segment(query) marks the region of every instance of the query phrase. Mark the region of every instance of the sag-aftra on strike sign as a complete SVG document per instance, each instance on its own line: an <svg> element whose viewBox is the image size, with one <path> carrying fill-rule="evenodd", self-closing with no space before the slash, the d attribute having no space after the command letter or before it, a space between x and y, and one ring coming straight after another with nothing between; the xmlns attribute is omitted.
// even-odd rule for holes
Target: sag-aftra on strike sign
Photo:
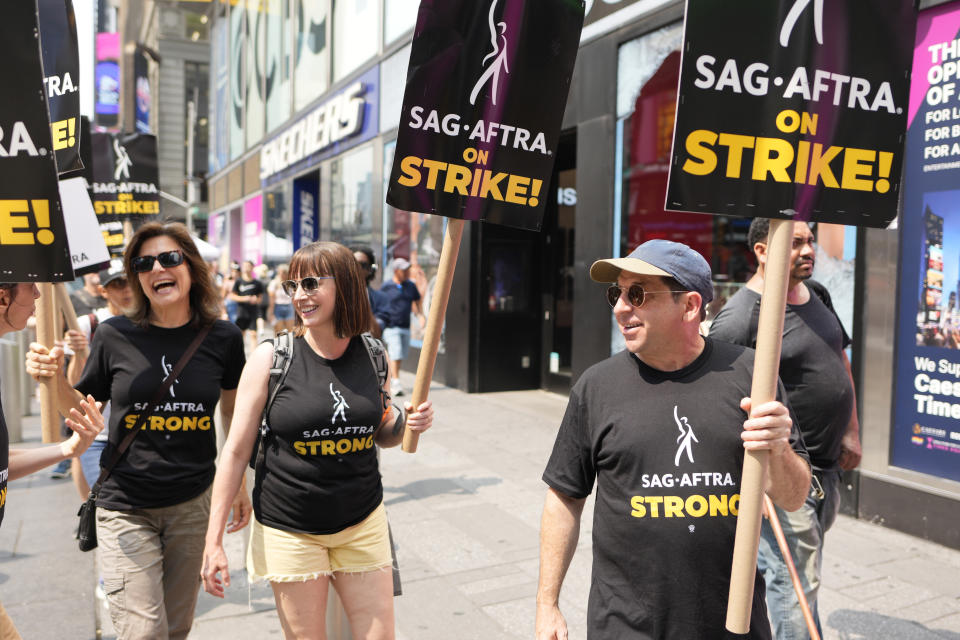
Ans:
<svg viewBox="0 0 960 640"><path fill-rule="evenodd" d="M897 214L915 18L914 0L688 0L676 123L666 209L740 216L788 217L861 226L886 226Z"/></svg>

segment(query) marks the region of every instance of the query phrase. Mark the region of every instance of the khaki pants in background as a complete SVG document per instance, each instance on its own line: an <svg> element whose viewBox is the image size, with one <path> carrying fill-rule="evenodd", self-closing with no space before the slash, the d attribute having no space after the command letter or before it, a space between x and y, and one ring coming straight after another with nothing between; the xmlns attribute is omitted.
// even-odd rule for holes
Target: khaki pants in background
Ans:
<svg viewBox="0 0 960 640"><path fill-rule="evenodd" d="M22 640L22 639L9 616L1 604L0 605L0 640Z"/></svg>
<svg viewBox="0 0 960 640"><path fill-rule="evenodd" d="M97 508L97 531L104 586L112 621L120 640L153 640L160 638L179 640L187 637L191 627L200 586L199 579L210 504L210 487L200 497L169 507L120 511Z"/></svg>

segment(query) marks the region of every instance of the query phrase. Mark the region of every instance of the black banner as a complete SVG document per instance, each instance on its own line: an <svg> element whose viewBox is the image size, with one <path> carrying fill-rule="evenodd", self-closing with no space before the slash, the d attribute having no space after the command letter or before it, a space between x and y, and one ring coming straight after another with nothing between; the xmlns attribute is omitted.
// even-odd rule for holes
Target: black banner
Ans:
<svg viewBox="0 0 960 640"><path fill-rule="evenodd" d="M539 230L584 16L584 2L577 0L421 0L412 48L395 157L386 202L399 209Z"/></svg>
<svg viewBox="0 0 960 640"><path fill-rule="evenodd" d="M137 133L128 134L94 133L90 136L93 171L91 194L96 214L101 223L155 215L159 214L159 186L156 136Z"/></svg>
<svg viewBox="0 0 960 640"><path fill-rule="evenodd" d="M0 85L3 89L3 98L0 102L0 282L55 282L72 280L73 276L65 226L61 211L49 116L44 91L44 78L39 41L36 3L20 1L0 3Z"/></svg>
<svg viewBox="0 0 960 640"><path fill-rule="evenodd" d="M79 53L75 18L72 0L38 0L41 44L45 76L44 81L51 119L50 123L59 174L65 174L83 169L79 153L80 142Z"/></svg>
<svg viewBox="0 0 960 640"><path fill-rule="evenodd" d="M687 5L682 66L666 209L737 216L787 218L884 228L897 214L916 12L913 0L779 0L698 0Z"/></svg>

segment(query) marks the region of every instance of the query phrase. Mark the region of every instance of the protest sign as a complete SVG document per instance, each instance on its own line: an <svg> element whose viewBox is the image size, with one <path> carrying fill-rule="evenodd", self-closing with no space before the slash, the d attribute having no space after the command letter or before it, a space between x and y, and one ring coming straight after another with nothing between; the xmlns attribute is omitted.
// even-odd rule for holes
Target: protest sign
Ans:
<svg viewBox="0 0 960 640"><path fill-rule="evenodd" d="M446 216L448 221L431 300L412 397L414 407L425 401L431 380L465 220L479 220L539 231L584 17L584 2L575 0L422 0L412 44L400 124L386 202L397 209ZM409 429L404 432L403 451L415 452L419 436Z"/></svg>
<svg viewBox="0 0 960 640"><path fill-rule="evenodd" d="M666 209L752 217L790 218L885 228L896 215L903 158L903 142L915 18L914 0L839 0L830 2L802 0L688 1L676 121Z"/></svg>
<svg viewBox="0 0 960 640"><path fill-rule="evenodd" d="M129 134L95 133L91 135L92 171L92 197L95 211L101 223L159 214L159 186L156 136L137 133Z"/></svg>
<svg viewBox="0 0 960 640"><path fill-rule="evenodd" d="M38 0L41 46L45 76L44 82L50 113L52 138L59 174L73 173L83 168L79 152L81 142L80 127L79 64L78 41L75 18L72 0Z"/></svg>
<svg viewBox="0 0 960 640"><path fill-rule="evenodd" d="M520 0L423 0L413 40L395 156L386 202L398 209L539 230L584 15L583 2L563 0L524 1Z"/></svg>
<svg viewBox="0 0 960 640"><path fill-rule="evenodd" d="M59 188L69 242L73 269L78 272L109 261L110 255L100 230L96 216L86 186L86 179L78 177L62 180L59 184Z"/></svg>
<svg viewBox="0 0 960 640"><path fill-rule="evenodd" d="M45 92L35 3L29 2L8 2L0 7L0 49L4 63L0 68L0 86L4 86L4 99L0 101L0 282L55 282L73 280L66 233L59 199L56 168Z"/></svg>

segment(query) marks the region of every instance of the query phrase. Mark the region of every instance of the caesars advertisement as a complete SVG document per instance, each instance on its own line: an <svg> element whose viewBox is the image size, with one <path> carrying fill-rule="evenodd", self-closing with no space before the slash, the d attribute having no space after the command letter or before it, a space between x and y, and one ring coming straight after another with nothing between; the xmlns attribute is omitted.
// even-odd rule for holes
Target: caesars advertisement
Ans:
<svg viewBox="0 0 960 640"><path fill-rule="evenodd" d="M900 288L898 305L894 426L891 437L891 464L960 482L960 263L960 3L955 2L922 12L918 18L909 106L901 229Z"/></svg>
<svg viewBox="0 0 960 640"><path fill-rule="evenodd" d="M59 195L54 145L47 104L35 3L7 1L0 10L0 51L5 62L0 68L0 85L5 89L0 103L0 282L57 282L73 280L73 273Z"/></svg>
<svg viewBox="0 0 960 640"><path fill-rule="evenodd" d="M915 15L914 0L836 0L811 2L803 0L741 0L734 2L703 0L687 4L678 107L665 209L749 217L762 216L884 228L897 214Z"/></svg>
<svg viewBox="0 0 960 640"><path fill-rule="evenodd" d="M412 46L395 155L386 201L396 209L539 230L584 15L583 2L564 0L422 0Z"/></svg>

